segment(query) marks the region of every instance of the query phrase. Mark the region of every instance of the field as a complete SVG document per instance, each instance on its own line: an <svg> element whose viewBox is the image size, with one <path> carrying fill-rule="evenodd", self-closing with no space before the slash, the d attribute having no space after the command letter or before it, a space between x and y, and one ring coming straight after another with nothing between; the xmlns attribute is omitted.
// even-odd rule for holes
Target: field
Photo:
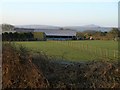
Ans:
<svg viewBox="0 0 120 90"><path fill-rule="evenodd" d="M80 61L97 60L102 58L103 60L103 58L109 60L117 60L118 58L118 42L116 41L103 41L97 40L99 41L93 40L89 41L85 40L86 41L30 41L16 42L14 43L22 45L26 47L33 52L39 52L44 53L51 58L56 58L62 60L79 61Z"/></svg>

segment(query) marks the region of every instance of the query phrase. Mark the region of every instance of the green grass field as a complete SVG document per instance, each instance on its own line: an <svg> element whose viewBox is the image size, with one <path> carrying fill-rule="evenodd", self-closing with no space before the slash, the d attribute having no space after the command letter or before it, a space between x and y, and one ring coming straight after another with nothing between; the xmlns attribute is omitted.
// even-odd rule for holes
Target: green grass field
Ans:
<svg viewBox="0 0 120 90"><path fill-rule="evenodd" d="M16 42L14 43L21 44L34 52L43 52L47 54L48 56L53 57L59 59L61 59L73 61L83 61L87 60L85 61L92 60L97 60L101 58L107 59L111 59L114 60L118 58L118 42L116 41L97 41L93 40L93 41L88 40L90 41L84 40L86 41L31 41L25 42L27 41L23 42Z"/></svg>

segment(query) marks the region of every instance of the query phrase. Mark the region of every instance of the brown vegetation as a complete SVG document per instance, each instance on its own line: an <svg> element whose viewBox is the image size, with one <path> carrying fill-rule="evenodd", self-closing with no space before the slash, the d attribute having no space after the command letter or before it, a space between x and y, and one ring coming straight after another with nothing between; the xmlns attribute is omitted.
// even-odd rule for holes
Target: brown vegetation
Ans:
<svg viewBox="0 0 120 90"><path fill-rule="evenodd" d="M53 62L49 62L48 66L47 64L47 69L44 69L44 72L45 76L48 80L50 84L50 87L55 88L53 87L60 88L120 88L120 66L118 66L117 62L115 63L116 62L100 61L96 61L79 63L69 62L60 61L60 62L55 61ZM41 69L39 61L35 64L38 65L40 69Z"/></svg>
<svg viewBox="0 0 120 90"><path fill-rule="evenodd" d="M2 64L3 62L2 66L3 68L2 73L3 77L2 82L2 86L3 90L5 88L44 88L48 86L48 82L47 81L40 70L37 69L35 65L31 62L31 58L30 56L26 54L25 57L18 52L11 46L8 44L4 44L3 47L3 53L2 51L3 56L2 61L3 59ZM23 59L27 62L21 62L21 59Z"/></svg>

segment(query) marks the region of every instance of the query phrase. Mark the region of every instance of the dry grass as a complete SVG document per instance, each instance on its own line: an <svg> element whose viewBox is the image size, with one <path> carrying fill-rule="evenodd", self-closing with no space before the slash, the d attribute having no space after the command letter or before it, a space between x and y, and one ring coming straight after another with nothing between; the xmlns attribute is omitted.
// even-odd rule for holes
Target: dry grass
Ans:
<svg viewBox="0 0 120 90"><path fill-rule="evenodd" d="M43 74L40 70L40 69L38 70L36 66L31 62L31 56L28 54L23 55L22 52L15 50L16 49L9 44L4 44L3 46L3 50L2 54L3 54L2 64L3 62L2 67L2 74L3 78L2 79L2 87L3 89L8 88L44 88L48 86L48 83L46 79L43 75ZM24 61L25 59L25 63Z"/></svg>

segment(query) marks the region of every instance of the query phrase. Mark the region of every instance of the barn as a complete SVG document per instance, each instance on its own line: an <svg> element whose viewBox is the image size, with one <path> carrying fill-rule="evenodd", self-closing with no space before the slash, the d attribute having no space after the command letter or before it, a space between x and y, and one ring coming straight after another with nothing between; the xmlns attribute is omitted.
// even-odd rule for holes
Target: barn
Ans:
<svg viewBox="0 0 120 90"><path fill-rule="evenodd" d="M57 29L59 30L51 29L38 29L33 31L38 33L39 32L44 32L46 36L46 39L49 40L71 40L75 38L76 36L76 32L72 30L63 30Z"/></svg>

